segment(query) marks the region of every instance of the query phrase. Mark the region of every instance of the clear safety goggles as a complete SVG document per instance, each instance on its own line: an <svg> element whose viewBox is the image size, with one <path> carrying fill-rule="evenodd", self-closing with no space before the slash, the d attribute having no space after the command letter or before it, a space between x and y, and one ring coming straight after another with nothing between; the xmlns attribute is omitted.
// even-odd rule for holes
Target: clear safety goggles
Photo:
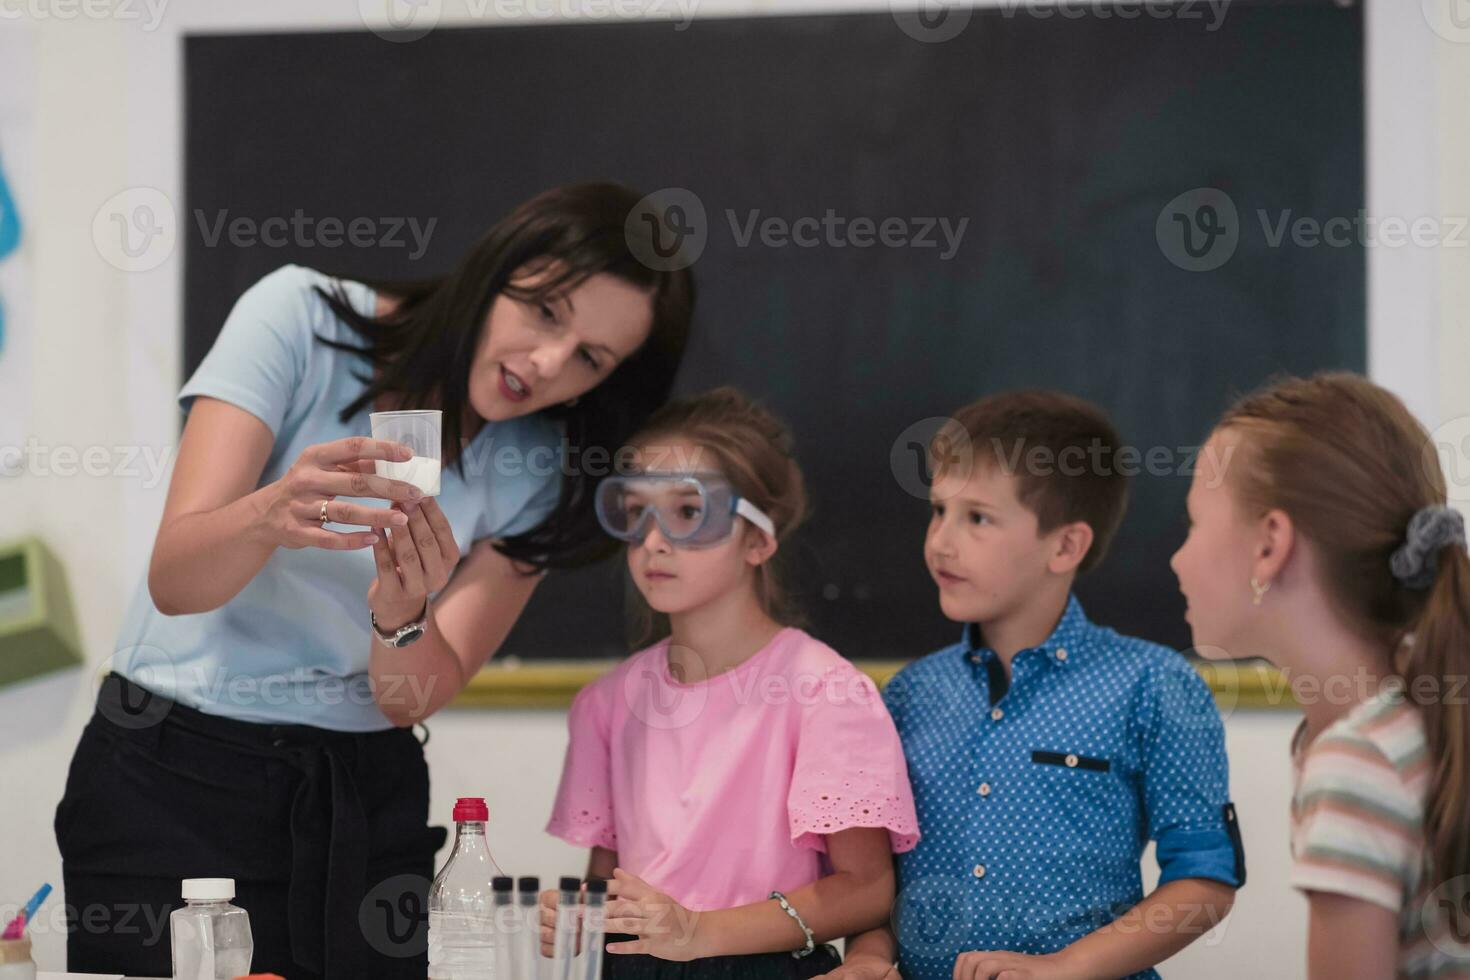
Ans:
<svg viewBox="0 0 1470 980"><path fill-rule="evenodd" d="M742 517L774 538L775 530L771 519L755 505L739 495L723 475L706 472L650 472L610 477L599 484L595 501L596 513L603 528L615 538L638 544L644 540L652 523L656 523L665 539L676 545L695 548L712 546L726 540L733 532L736 517Z"/></svg>

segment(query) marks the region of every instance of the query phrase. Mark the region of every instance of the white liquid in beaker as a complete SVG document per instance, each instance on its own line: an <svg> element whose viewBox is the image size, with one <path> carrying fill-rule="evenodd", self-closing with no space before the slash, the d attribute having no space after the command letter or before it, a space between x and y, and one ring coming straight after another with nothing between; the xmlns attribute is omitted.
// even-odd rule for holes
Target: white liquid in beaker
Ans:
<svg viewBox="0 0 1470 980"><path fill-rule="evenodd" d="M402 462L379 460L375 460L375 469L378 476L410 483L417 487L427 496L436 496L440 494L441 463L439 459L415 455L411 460Z"/></svg>

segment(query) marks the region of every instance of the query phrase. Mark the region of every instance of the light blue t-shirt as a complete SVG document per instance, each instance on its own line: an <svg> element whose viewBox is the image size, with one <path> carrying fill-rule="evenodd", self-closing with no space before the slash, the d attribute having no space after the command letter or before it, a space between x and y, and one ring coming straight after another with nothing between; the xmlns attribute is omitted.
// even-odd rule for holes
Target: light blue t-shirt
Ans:
<svg viewBox="0 0 1470 980"><path fill-rule="evenodd" d="M366 593L377 575L371 547L350 551L278 548L248 585L222 607L203 613L166 617L153 604L145 577L138 587L119 637L114 669L148 689L203 711L253 722L303 724L341 731L371 731L391 727L372 696L367 677L372 642ZM293 264L266 276L240 296L209 353L177 397L186 413L197 395L209 396L237 405L266 422L276 438L258 485L277 481L308 446L355 435L370 435L369 405L344 424L338 413L361 393L371 368L364 358L326 346L313 333L361 346L364 340L337 317L313 287L335 282L323 274ZM437 502L449 521L463 557L478 539L504 537L534 528L555 508L560 490L562 426L539 413L483 425L464 449L464 476L446 465ZM349 303L367 315L374 311L376 295L366 284L342 281ZM388 506L382 499L339 497L370 506ZM328 529L363 531L362 527L328 524ZM405 681L399 695L410 699L415 693Z"/></svg>

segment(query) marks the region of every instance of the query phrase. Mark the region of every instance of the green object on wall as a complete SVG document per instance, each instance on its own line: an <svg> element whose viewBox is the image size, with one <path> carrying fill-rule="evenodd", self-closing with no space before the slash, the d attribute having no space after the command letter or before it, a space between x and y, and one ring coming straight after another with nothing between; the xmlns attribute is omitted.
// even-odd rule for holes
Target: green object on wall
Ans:
<svg viewBox="0 0 1470 980"><path fill-rule="evenodd" d="M0 544L0 686L12 684L22 680L82 663L81 644L63 567L39 539L34 537Z"/></svg>

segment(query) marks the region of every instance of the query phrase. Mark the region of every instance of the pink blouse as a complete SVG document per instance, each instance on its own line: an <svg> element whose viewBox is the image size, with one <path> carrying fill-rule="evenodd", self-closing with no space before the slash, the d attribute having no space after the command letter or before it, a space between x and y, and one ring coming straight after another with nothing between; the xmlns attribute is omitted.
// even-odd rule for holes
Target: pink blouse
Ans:
<svg viewBox="0 0 1470 980"><path fill-rule="evenodd" d="M548 832L573 844L615 850L621 865L692 910L707 911L764 901L772 890L793 890L825 875L825 836L852 827L886 827L894 852L911 850L920 838L903 748L874 682L832 649L799 629L787 627L739 667L696 684L677 683L668 671L668 638L638 653L578 693L569 715L570 742Z"/></svg>

